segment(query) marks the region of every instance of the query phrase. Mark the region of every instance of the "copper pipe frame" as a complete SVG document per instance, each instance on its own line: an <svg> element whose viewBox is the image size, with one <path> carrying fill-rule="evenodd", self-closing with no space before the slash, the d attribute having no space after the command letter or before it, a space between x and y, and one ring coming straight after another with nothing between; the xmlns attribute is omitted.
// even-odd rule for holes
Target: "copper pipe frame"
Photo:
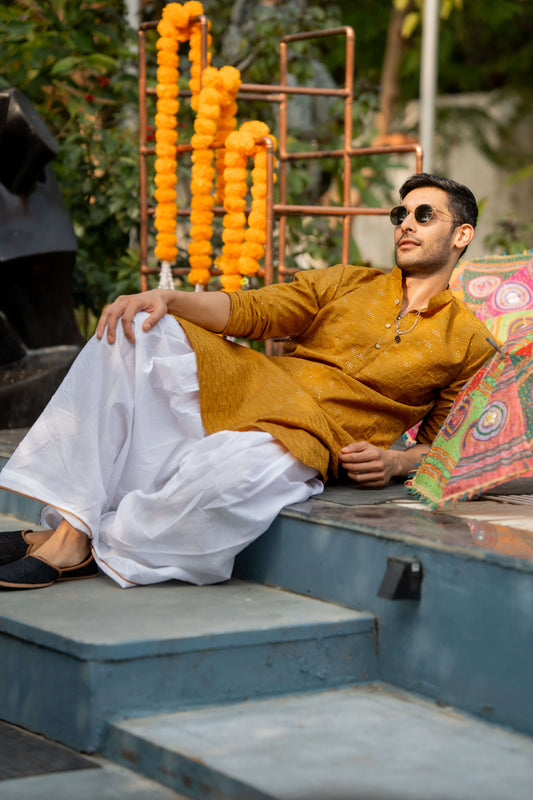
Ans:
<svg viewBox="0 0 533 800"><path fill-rule="evenodd" d="M388 215L390 208L367 208L350 205L353 158L372 155L413 153L415 157L415 173L422 172L423 151L419 144L352 148L353 83L355 44L355 33L350 26L288 35L280 39L280 85L264 84L241 84L237 99L261 100L279 105L278 157L279 161L279 202L274 203L274 154L273 139L265 137L267 153L267 232L263 270L258 271L266 285L286 278L298 270L286 267L287 217L292 216L325 216L342 218L342 262L348 263L351 228L351 222L354 216ZM344 99L344 140L342 149L292 153L287 152L287 98L297 95L308 96L338 97ZM291 86L287 85L288 67L287 49L290 43L307 39L328 37L333 35L344 35L346 39L345 72L344 87L335 89L314 87ZM328 157L343 158L343 188L342 206L295 205L287 203L287 168L292 162L318 159ZM155 149L147 144L147 96L155 96L156 90L146 85L146 50L145 31L157 27L157 21L141 24L138 36L139 66L139 161L141 290L146 291L148 275L157 274L159 269L148 267L148 239L149 219L155 211L148 204L147 158L154 155ZM207 63L207 45L208 23L204 14L196 18L201 24L201 62L203 70ZM274 268L274 256L273 233L278 220L278 268ZM192 148L190 144L177 145L178 153L189 152ZM173 267L173 275L186 275L189 269ZM190 216L190 208L178 209L178 217ZM214 212L218 217L224 214L224 208L215 207ZM182 91L180 97L191 97L191 91ZM218 269L212 268L212 275L221 274Z"/></svg>

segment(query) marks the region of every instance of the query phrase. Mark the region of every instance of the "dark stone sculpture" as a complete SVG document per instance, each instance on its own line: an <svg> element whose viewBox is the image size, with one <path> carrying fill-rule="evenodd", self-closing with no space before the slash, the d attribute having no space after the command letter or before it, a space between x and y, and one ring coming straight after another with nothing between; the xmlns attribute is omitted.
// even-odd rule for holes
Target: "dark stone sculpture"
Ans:
<svg viewBox="0 0 533 800"><path fill-rule="evenodd" d="M77 247L74 232L49 162L57 154L57 146L49 130L28 99L17 89L0 90L0 428L25 427L33 423L61 381L81 346L82 339L75 322L72 295L72 277Z"/></svg>

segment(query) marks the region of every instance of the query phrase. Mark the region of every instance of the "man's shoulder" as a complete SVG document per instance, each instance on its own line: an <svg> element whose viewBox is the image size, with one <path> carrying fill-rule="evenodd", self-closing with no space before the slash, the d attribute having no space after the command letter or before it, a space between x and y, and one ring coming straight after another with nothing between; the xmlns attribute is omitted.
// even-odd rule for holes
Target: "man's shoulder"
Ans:
<svg viewBox="0 0 533 800"><path fill-rule="evenodd" d="M476 315L463 301L452 294L452 304L458 316L460 316L462 323L470 325L474 329L487 334L487 330L485 325Z"/></svg>
<svg viewBox="0 0 533 800"><path fill-rule="evenodd" d="M490 334L484 322L478 318L474 312L461 300L454 296L452 301L454 309L456 310L456 328L462 339L467 331L470 333L470 346L489 353L493 353L493 349L487 338Z"/></svg>
<svg viewBox="0 0 533 800"><path fill-rule="evenodd" d="M354 288L360 285L385 277L387 275L381 270L361 265L344 264L340 263L332 266L321 269L316 269L298 274L313 282L335 283L347 285L348 289L351 285Z"/></svg>

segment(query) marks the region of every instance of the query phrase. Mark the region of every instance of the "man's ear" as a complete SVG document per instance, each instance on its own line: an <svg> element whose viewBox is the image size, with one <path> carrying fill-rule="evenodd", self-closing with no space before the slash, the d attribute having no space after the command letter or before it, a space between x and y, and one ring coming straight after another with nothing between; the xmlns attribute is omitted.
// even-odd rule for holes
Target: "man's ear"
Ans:
<svg viewBox="0 0 533 800"><path fill-rule="evenodd" d="M475 232L473 226L467 223L465 223L458 226L457 227L454 232L454 244L458 249L462 250L468 246L474 237Z"/></svg>

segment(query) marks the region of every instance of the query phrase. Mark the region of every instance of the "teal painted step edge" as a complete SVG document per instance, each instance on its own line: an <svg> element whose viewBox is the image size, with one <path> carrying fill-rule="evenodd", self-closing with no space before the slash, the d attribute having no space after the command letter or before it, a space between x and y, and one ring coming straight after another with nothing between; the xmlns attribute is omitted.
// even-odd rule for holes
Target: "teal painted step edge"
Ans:
<svg viewBox="0 0 533 800"><path fill-rule="evenodd" d="M116 658L82 660L70 654L4 633L0 634L0 718L86 752L100 750L107 724L117 719L170 712L176 710L234 702L253 697L268 697L353 684L354 680L373 681L377 676L376 642L373 624L362 634L357 623L350 632L347 625L334 625L329 633L319 624L314 638L299 637L296 630L292 641L287 641L280 631L280 641L255 643L245 635L235 636L233 646L222 640L220 648L213 640L210 649L194 648L187 652L155 654L151 657L123 658L118 650ZM46 691L43 691L42 675L46 675Z"/></svg>
<svg viewBox="0 0 533 800"><path fill-rule="evenodd" d="M0 489L0 514L5 514L22 520L25 522L32 522L39 525L40 519L40 513L43 506L41 502L35 500L15 493ZM0 470L7 462L8 458L0 455Z"/></svg>
<svg viewBox="0 0 533 800"><path fill-rule="evenodd" d="M104 749L105 756L112 761L159 782L179 793L196 800L266 800L275 800L272 795L267 795L251 786L204 763L200 760L196 761L188 756L167 749L146 739L134 736L128 731L115 726L110 726Z"/></svg>
<svg viewBox="0 0 533 800"><path fill-rule="evenodd" d="M291 510L282 512L269 530L238 556L235 573L238 577L373 612L379 620L379 680L433 698L438 701L528 734L533 735L533 689L531 666L533 662L533 576L530 563L522 569L514 560L477 558L464 552L436 547L423 541L404 543L400 536L393 538L321 523L314 524L291 515ZM420 601L381 599L377 594L390 555L416 558L421 560L424 574ZM353 529L357 520L357 509L353 509Z"/></svg>

